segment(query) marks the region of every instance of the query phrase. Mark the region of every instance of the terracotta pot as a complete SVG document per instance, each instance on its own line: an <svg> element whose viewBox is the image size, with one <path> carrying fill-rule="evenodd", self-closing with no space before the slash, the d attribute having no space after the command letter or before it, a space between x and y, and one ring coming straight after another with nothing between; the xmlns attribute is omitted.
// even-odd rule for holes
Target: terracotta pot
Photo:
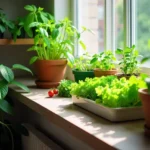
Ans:
<svg viewBox="0 0 150 150"><path fill-rule="evenodd" d="M37 78L36 82L37 86L41 88L46 88L57 87L59 84L60 80L62 80L64 76L66 69L67 64L67 60L65 59L61 59L59 60L37 60L35 63L35 68L38 80Z"/></svg>
<svg viewBox="0 0 150 150"><path fill-rule="evenodd" d="M115 75L117 72L117 70L115 69L110 70L106 71L104 71L98 68L95 68L94 71L95 77L107 76L111 75Z"/></svg>
<svg viewBox="0 0 150 150"><path fill-rule="evenodd" d="M139 89L138 93L139 91L139 96L142 102L144 114L146 123L146 126L149 130L150 128L150 94L149 94L147 89Z"/></svg>

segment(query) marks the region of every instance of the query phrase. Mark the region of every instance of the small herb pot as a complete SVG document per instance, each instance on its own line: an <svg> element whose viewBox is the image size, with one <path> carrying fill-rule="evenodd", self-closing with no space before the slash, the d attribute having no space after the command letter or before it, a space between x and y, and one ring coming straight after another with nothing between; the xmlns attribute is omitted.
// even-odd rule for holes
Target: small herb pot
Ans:
<svg viewBox="0 0 150 150"><path fill-rule="evenodd" d="M95 77L99 77L112 75L116 75L117 74L117 70L115 69L104 71L98 68L95 68L94 71Z"/></svg>
<svg viewBox="0 0 150 150"><path fill-rule="evenodd" d="M145 134L149 136L150 136L150 94L149 94L147 89L139 89L138 93L139 91L139 96L142 102L143 109L146 123L145 128Z"/></svg>
<svg viewBox="0 0 150 150"><path fill-rule="evenodd" d="M79 80L83 80L83 81L88 77L89 78L93 78L94 76L94 71L83 71L73 70L74 77L76 82L79 82Z"/></svg>

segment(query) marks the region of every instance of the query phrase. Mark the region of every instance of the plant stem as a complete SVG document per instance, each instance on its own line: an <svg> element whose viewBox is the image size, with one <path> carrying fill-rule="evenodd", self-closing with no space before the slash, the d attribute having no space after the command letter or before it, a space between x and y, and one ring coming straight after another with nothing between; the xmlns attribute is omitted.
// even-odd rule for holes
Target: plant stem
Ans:
<svg viewBox="0 0 150 150"><path fill-rule="evenodd" d="M13 135L9 127L4 123L0 121L0 124L5 127L7 128L10 133L12 145L12 150L14 150L14 142Z"/></svg>

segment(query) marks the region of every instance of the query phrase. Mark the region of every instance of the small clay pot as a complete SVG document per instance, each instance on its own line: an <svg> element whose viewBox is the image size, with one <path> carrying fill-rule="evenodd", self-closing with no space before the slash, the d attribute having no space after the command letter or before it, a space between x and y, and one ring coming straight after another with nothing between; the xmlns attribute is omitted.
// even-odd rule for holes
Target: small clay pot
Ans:
<svg viewBox="0 0 150 150"><path fill-rule="evenodd" d="M37 78L36 83L37 87L42 88L50 88L58 86L60 81L61 80L63 79L66 69L67 64L67 60L65 59L61 59L59 60L37 60L35 63L35 67L36 73L38 80Z"/></svg>
<svg viewBox="0 0 150 150"><path fill-rule="evenodd" d="M147 89L139 89L138 93L139 91L139 96L142 102L143 109L145 118L146 124L147 129L150 129L150 94L149 94Z"/></svg>
<svg viewBox="0 0 150 150"><path fill-rule="evenodd" d="M117 72L117 70L115 69L110 70L106 71L104 71L98 68L95 68L94 71L95 77L107 76L111 75L115 75Z"/></svg>

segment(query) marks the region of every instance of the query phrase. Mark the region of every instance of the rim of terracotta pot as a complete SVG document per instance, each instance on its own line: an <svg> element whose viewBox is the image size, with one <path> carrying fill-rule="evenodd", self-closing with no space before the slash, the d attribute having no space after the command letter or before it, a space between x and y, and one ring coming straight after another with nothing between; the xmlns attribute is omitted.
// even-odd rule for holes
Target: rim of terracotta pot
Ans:
<svg viewBox="0 0 150 150"><path fill-rule="evenodd" d="M94 68L95 71L108 72L113 72L118 70L116 69L106 70L102 70L99 68Z"/></svg>
<svg viewBox="0 0 150 150"><path fill-rule="evenodd" d="M150 96L149 92L148 94L148 89L144 89L146 88L142 89L139 89L138 92L144 95L149 95Z"/></svg>
<svg viewBox="0 0 150 150"><path fill-rule="evenodd" d="M67 59L63 59L51 60L42 60L38 59L35 63L47 63L53 65L57 65L55 64L60 65L61 65L64 64L62 65L67 64Z"/></svg>
<svg viewBox="0 0 150 150"><path fill-rule="evenodd" d="M87 72L94 72L94 70L84 71L82 71L74 69L73 68L72 72L84 72L82 73Z"/></svg>

